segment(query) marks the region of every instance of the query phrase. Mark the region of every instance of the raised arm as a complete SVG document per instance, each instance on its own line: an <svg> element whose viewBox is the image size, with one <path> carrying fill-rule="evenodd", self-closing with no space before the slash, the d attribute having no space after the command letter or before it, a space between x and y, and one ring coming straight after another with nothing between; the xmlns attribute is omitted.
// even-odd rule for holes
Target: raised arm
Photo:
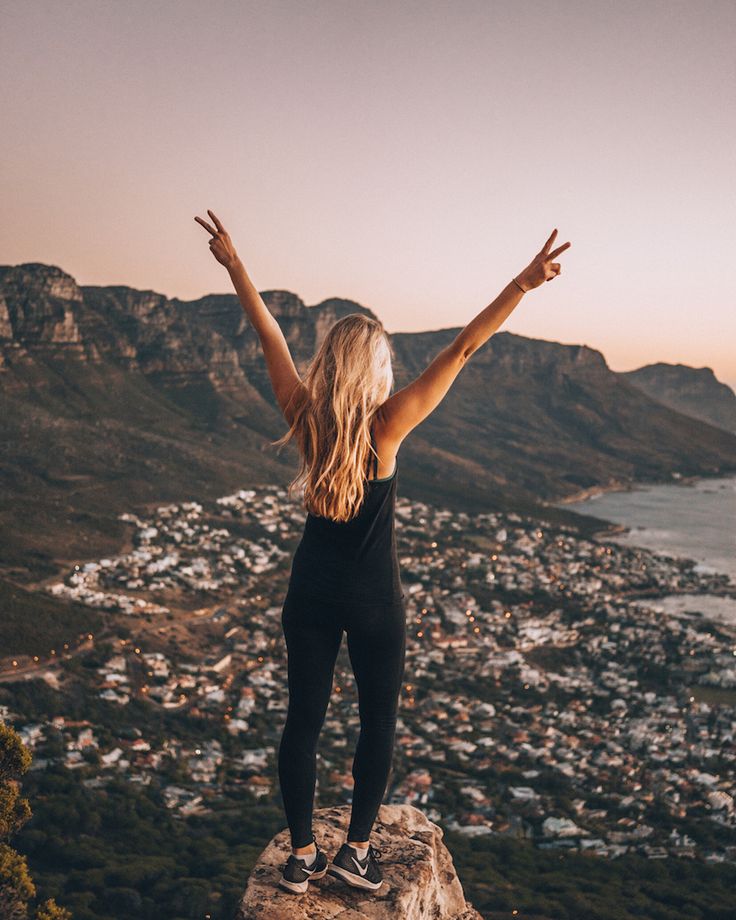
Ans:
<svg viewBox="0 0 736 920"><path fill-rule="evenodd" d="M211 251L216 260L226 267L242 305L259 337L276 399L289 424L291 424L290 403L297 387L304 387L295 366L285 338L277 321L268 309L252 282L230 239L229 235L220 221L209 208L208 213L216 227L198 217L193 218L212 235L209 241Z"/></svg>
<svg viewBox="0 0 736 920"><path fill-rule="evenodd" d="M552 261L572 244L568 242L554 250L550 249L558 232L555 228L547 241L525 269L504 288L497 298L481 311L432 361L419 377L390 397L381 407L378 414L384 436L396 451L409 432L431 414L440 403L470 356L494 334L517 305L525 293L554 278L561 272L560 263Z"/></svg>

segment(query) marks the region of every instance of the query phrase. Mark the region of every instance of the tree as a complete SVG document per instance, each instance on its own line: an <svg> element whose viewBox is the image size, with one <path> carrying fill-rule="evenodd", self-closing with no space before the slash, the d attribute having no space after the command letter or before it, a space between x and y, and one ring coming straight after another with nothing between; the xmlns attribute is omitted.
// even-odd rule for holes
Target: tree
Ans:
<svg viewBox="0 0 736 920"><path fill-rule="evenodd" d="M8 840L24 825L32 814L28 801L20 796L20 777L28 770L32 759L30 751L24 746L20 737L10 726L0 721L0 916L5 920L29 920L28 902L36 896L36 890L28 871L26 860L9 846ZM71 920L70 912L56 904L54 899L49 899L35 909L34 920Z"/></svg>

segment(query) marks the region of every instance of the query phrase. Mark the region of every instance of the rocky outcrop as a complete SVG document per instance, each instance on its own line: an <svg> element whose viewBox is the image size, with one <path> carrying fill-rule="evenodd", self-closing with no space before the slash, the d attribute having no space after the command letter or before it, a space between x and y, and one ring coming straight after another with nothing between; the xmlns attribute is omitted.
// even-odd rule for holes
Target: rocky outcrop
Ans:
<svg viewBox="0 0 736 920"><path fill-rule="evenodd" d="M372 844L381 850L380 863L384 880L382 887L374 894L352 888L329 875L311 884L305 895L292 895L276 887L282 867L291 852L287 828L276 835L263 852L252 872L236 920L381 920L482 920L481 916L466 900L450 854L443 842L443 831L420 811L409 805L382 805L371 836ZM313 824L316 838L328 857L333 855L345 839L350 813L349 805L316 809Z"/></svg>
<svg viewBox="0 0 736 920"><path fill-rule="evenodd" d="M82 302L82 294L74 279L57 267L38 263L29 263L18 266L0 266L0 338L19 344L32 340L39 348L51 345L74 346L81 352L81 338L76 312Z"/></svg>
<svg viewBox="0 0 736 920"><path fill-rule="evenodd" d="M108 359L126 368L180 383L206 375L216 389L226 389L234 382L243 386L250 371L257 375L263 359L258 338L235 293L207 295L194 301L184 301L149 290L139 290L123 285L79 286L73 277L57 266L40 263L26 263L15 266L0 266L0 342L31 356L56 345L59 353L73 345L80 361L94 363ZM297 295L285 290L262 291L262 298L281 325L298 364L307 360L335 320L354 311L373 316L372 311L353 301L331 298L308 308Z"/></svg>

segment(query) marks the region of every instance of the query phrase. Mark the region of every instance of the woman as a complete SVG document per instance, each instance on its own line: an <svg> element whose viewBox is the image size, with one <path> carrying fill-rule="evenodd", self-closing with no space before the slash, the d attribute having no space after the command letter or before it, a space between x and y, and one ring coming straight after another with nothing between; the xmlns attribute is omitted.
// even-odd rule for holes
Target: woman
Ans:
<svg viewBox="0 0 736 920"><path fill-rule="evenodd" d="M392 395L391 345L380 321L355 313L333 323L301 381L280 328L254 287L221 221L208 209L214 227L199 217L194 218L211 234L210 247L215 259L227 268L243 307L259 335L275 394L290 429L276 444L296 439L302 466L290 489L303 484L307 519L301 541L295 553L281 619L287 647L289 704L278 756L279 780L293 848L278 884L287 891L304 893L310 881L329 873L355 887L374 890L381 886L380 851L369 840L390 773L399 696L404 669L406 622L394 530L394 506L397 482L397 455L404 438L438 406L469 357L493 335L527 292L558 276L562 266L553 260L572 244L568 242L551 251L557 229L523 271L443 349L416 380ZM350 823L346 838L330 864L316 842L311 827L316 775L316 746L331 694L334 664L345 632L359 697L360 732L352 767L354 782Z"/></svg>

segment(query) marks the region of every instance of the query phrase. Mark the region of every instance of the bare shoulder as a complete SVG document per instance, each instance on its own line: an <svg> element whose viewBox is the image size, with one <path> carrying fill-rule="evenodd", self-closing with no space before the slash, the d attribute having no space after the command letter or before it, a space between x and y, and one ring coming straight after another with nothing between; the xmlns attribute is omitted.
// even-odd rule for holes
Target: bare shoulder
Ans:
<svg viewBox="0 0 736 920"><path fill-rule="evenodd" d="M418 377L390 396L378 409L379 429L383 434L387 449L397 451L401 443L412 430L429 416L441 402L462 369L466 360L461 342L457 338L440 350Z"/></svg>
<svg viewBox="0 0 736 920"><path fill-rule="evenodd" d="M391 432L388 427L383 405L374 414L373 429L376 448L379 457L378 478L383 478L392 474L395 466L396 458L401 442Z"/></svg>

